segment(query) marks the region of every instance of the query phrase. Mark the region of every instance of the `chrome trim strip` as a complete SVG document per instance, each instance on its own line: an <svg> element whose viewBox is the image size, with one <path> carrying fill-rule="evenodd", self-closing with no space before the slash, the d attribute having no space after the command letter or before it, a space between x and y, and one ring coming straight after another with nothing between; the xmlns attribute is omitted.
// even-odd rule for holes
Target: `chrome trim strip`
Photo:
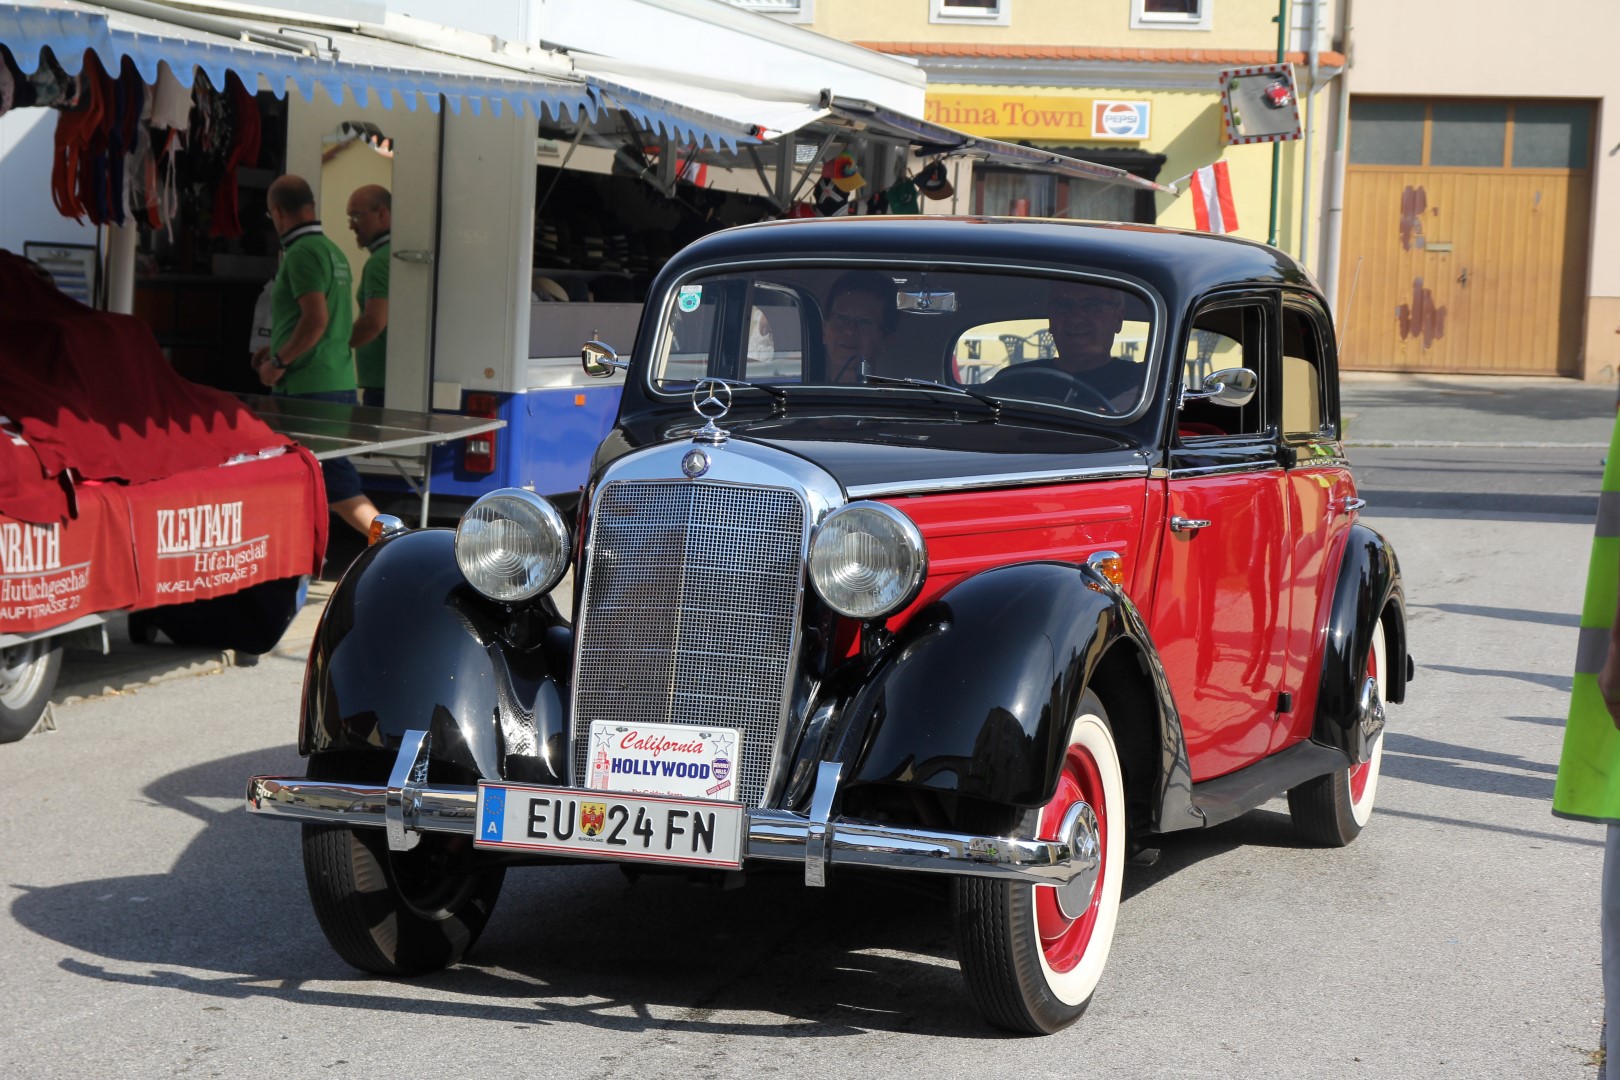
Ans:
<svg viewBox="0 0 1620 1080"><path fill-rule="evenodd" d="M1266 462L1242 462L1195 468L1183 468L1171 469L1170 480L1240 473L1284 472L1282 465L1268 461Z"/></svg>
<svg viewBox="0 0 1620 1080"><path fill-rule="evenodd" d="M825 823L825 862L830 865L875 867L965 875L1058 886L1092 872L1096 864L1083 854L1084 837L1048 840L987 836L901 827L838 817ZM246 796L248 812L286 820L350 827L386 828L388 787L290 777L258 776L249 779ZM476 788L416 787L403 805L404 827L414 833L431 832L476 836ZM806 862L814 823L809 817L780 810L748 810L745 858Z"/></svg>
<svg viewBox="0 0 1620 1080"><path fill-rule="evenodd" d="M858 499L970 490L986 488L1046 485L1069 482L1115 479L1147 478L1151 472L1147 465L1128 467L1102 467L945 478L850 486L848 493L851 499Z"/></svg>

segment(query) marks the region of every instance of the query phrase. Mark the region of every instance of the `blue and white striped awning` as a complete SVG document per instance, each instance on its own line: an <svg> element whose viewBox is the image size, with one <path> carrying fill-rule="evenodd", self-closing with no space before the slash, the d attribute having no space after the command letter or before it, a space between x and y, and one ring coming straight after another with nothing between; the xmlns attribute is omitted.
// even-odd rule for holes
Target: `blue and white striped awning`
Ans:
<svg viewBox="0 0 1620 1080"><path fill-rule="evenodd" d="M166 63L182 84L190 87L196 70L203 70L216 88L224 85L227 71L235 71L246 87L285 94L295 89L308 101L318 84L333 101L343 101L344 91L362 109L377 101L390 110L397 101L413 112L422 103L437 112L442 97L452 113L513 110L568 123L594 122L603 108L624 109L646 128L687 143L729 148L761 141L747 124L669 101L631 95L572 73L565 58L551 57L552 70L541 70L535 61L495 50L493 39L480 38L489 47L486 56L466 46L466 33L414 23L405 34L394 28L256 9L253 13L224 16L142 0L0 0L0 36L26 74L36 69L46 48L68 73L77 73L86 50L95 52L106 70L115 76L126 55L146 82L157 82L159 63Z"/></svg>

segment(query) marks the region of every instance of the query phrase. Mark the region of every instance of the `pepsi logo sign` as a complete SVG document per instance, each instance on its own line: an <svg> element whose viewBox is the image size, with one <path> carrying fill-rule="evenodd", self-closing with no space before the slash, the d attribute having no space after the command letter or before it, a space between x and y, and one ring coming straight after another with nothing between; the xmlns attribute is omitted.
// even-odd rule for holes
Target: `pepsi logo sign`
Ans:
<svg viewBox="0 0 1620 1080"><path fill-rule="evenodd" d="M1098 137L1128 139L1143 139L1149 136L1149 106L1148 102L1098 101L1094 103L1093 124L1093 134Z"/></svg>

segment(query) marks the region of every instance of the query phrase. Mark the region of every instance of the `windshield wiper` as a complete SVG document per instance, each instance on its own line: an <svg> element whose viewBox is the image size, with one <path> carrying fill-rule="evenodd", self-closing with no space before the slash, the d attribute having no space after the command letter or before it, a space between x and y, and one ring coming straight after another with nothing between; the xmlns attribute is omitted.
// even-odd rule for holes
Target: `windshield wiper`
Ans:
<svg viewBox="0 0 1620 1080"><path fill-rule="evenodd" d="M717 381L722 382L732 388L757 389L763 391L773 399L772 415L785 415L788 393L779 385L758 383L735 379L714 377ZM682 380L682 382L690 382L694 388L697 380Z"/></svg>
<svg viewBox="0 0 1620 1080"><path fill-rule="evenodd" d="M901 385L924 389L933 389L970 397L989 406L991 410L991 420L995 421L1000 419L1002 403L999 399L960 386L927 380L877 375L866 375L865 382L887 385Z"/></svg>

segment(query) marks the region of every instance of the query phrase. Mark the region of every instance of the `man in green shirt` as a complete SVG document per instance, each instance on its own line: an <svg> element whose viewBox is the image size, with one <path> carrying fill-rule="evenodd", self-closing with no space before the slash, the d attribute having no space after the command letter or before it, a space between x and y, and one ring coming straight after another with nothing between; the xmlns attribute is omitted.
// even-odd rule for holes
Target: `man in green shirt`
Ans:
<svg viewBox="0 0 1620 1080"><path fill-rule="evenodd" d="M388 304L391 245L391 195L387 188L377 185L365 185L351 193L347 206L348 223L359 244L370 252L361 275L357 299L361 312L354 322L349 342L355 353L356 369L362 405L382 407L386 374Z"/></svg>
<svg viewBox="0 0 1620 1080"><path fill-rule="evenodd" d="M273 284L271 300L271 344L255 351L254 364L261 382L277 394L356 405L356 379L348 345L353 321L350 293L352 275L346 256L322 231L312 190L303 178L288 174L273 181L268 192L269 214L282 243L283 256ZM357 468L345 457L322 462L329 506L347 523L366 535L378 510L362 492Z"/></svg>

